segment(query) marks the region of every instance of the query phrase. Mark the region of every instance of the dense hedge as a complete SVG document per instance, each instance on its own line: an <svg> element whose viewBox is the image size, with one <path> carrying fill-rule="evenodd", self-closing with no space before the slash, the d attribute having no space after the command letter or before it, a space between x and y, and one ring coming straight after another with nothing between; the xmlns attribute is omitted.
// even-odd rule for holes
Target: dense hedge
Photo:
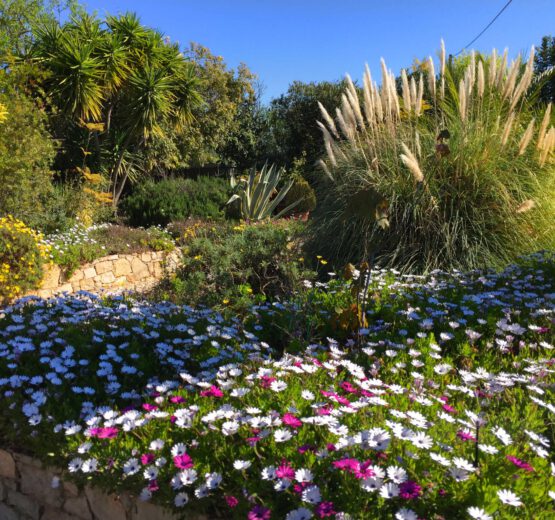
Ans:
<svg viewBox="0 0 555 520"><path fill-rule="evenodd" d="M122 210L123 214L132 226L140 226L167 225L170 221L193 217L217 219L224 217L225 204L230 196L230 187L228 182L223 179L206 177L200 177L196 179L168 179L157 182L149 181L139 185L134 189L133 193L122 202Z"/></svg>

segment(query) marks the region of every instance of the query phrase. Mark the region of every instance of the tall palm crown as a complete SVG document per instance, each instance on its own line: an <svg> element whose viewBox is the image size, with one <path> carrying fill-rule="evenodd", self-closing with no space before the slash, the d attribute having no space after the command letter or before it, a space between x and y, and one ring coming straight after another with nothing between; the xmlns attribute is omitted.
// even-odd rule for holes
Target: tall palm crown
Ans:
<svg viewBox="0 0 555 520"><path fill-rule="evenodd" d="M103 22L92 16L85 14L61 26L53 22L36 29L36 40L28 57L46 69L49 74L45 87L59 109L78 124L85 125L97 132L96 141L118 147L119 151L108 168L111 178L114 198L118 199L127 177L121 166L128 163L124 157L130 150L146 146L151 137L162 133L163 124L185 125L190 119L192 108L202 102L198 89L198 80L192 64L181 54L178 45L168 42L161 33L142 25L136 14L128 14L107 17Z"/></svg>

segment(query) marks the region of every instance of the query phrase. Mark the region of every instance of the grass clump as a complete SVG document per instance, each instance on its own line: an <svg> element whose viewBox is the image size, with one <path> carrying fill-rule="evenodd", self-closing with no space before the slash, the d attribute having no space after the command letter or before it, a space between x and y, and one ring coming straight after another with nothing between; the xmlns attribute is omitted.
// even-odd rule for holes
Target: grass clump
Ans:
<svg viewBox="0 0 555 520"><path fill-rule="evenodd" d="M555 130L551 124L551 107L535 113L527 96L533 77L533 51L525 65L519 58L507 66L507 56L471 54L463 61L445 62L444 48L440 55L440 73L436 76L432 58L421 75L414 74L410 81L403 70L398 94L394 76L382 61L382 85L379 89L367 69L364 79L364 88L359 91L350 80L335 120L323 109L321 123L327 154L321 165L327 174L320 184L317 209L313 214L310 245L312 250L338 263L359 260L372 250L382 265L414 271L455 268L464 269L504 265L522 254L555 246L555 166L553 160ZM389 227L376 225L370 217L377 200L387 208Z"/></svg>

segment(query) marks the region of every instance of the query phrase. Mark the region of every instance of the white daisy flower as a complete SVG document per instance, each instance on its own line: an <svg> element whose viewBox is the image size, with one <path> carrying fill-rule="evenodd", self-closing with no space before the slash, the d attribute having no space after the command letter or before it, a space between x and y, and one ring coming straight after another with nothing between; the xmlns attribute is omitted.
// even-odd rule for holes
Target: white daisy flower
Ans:
<svg viewBox="0 0 555 520"><path fill-rule="evenodd" d="M503 489L496 492L500 500L505 504L510 505L516 507L522 506L523 504L519 497L514 493L509 490Z"/></svg>
<svg viewBox="0 0 555 520"><path fill-rule="evenodd" d="M393 483L387 483L382 485L379 491L380 496L386 499L390 499L398 496L400 491L400 489L398 485Z"/></svg>
<svg viewBox="0 0 555 520"><path fill-rule="evenodd" d="M492 516L488 515L484 510L477 507L468 507L467 511L470 517L476 520L492 520Z"/></svg>

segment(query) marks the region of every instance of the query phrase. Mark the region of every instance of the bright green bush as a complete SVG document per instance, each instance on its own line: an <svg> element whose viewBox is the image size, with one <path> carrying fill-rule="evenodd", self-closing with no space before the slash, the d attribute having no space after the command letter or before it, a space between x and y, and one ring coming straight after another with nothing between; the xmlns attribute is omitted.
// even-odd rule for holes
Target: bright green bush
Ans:
<svg viewBox="0 0 555 520"><path fill-rule="evenodd" d="M215 219L223 218L226 203L230 194L229 184L224 179L205 177L200 177L195 180L191 179L168 179L157 182L149 181L135 187L133 193L124 200L122 204L123 214L132 226L140 226L165 225L174 220L178 220L190 217L197 217Z"/></svg>
<svg viewBox="0 0 555 520"><path fill-rule="evenodd" d="M42 267L48 252L48 246L42 244L40 235L28 227L21 221L9 216L0 218L0 303L6 302L38 286L41 280L43 272Z"/></svg>
<svg viewBox="0 0 555 520"><path fill-rule="evenodd" d="M243 308L255 301L285 296L292 293L306 274L299 251L298 238L300 227L298 223L282 222L252 225L221 225L217 227L199 226L191 228L183 250L182 266L173 277L159 288L163 297L182 303L196 305L200 304Z"/></svg>
<svg viewBox="0 0 555 520"><path fill-rule="evenodd" d="M0 101L5 107L5 113L0 129L0 215L10 214L33 226L42 216L45 203L52 191L50 166L54 156L55 149L54 142L45 129L46 116L32 101L22 96L8 93L0 95Z"/></svg>
<svg viewBox="0 0 555 520"><path fill-rule="evenodd" d="M527 252L555 247L555 165L553 159L555 136L549 109L535 114L526 95L532 80L533 55L525 66L519 60L507 68L506 60L495 56L473 55L445 67L444 51L438 77L433 73L433 60L427 61L427 85L416 75L410 82L404 72L401 79L402 96L398 96L394 77L383 67L382 87L378 89L366 73L362 94L350 82L337 122L324 112L322 129L328 155L322 165L327 174L323 174L310 232L310 250L338 263L355 262L374 253L380 264L405 270L429 271L435 268L471 268L502 265ZM375 225L376 210L383 212L389 207L389 227Z"/></svg>

